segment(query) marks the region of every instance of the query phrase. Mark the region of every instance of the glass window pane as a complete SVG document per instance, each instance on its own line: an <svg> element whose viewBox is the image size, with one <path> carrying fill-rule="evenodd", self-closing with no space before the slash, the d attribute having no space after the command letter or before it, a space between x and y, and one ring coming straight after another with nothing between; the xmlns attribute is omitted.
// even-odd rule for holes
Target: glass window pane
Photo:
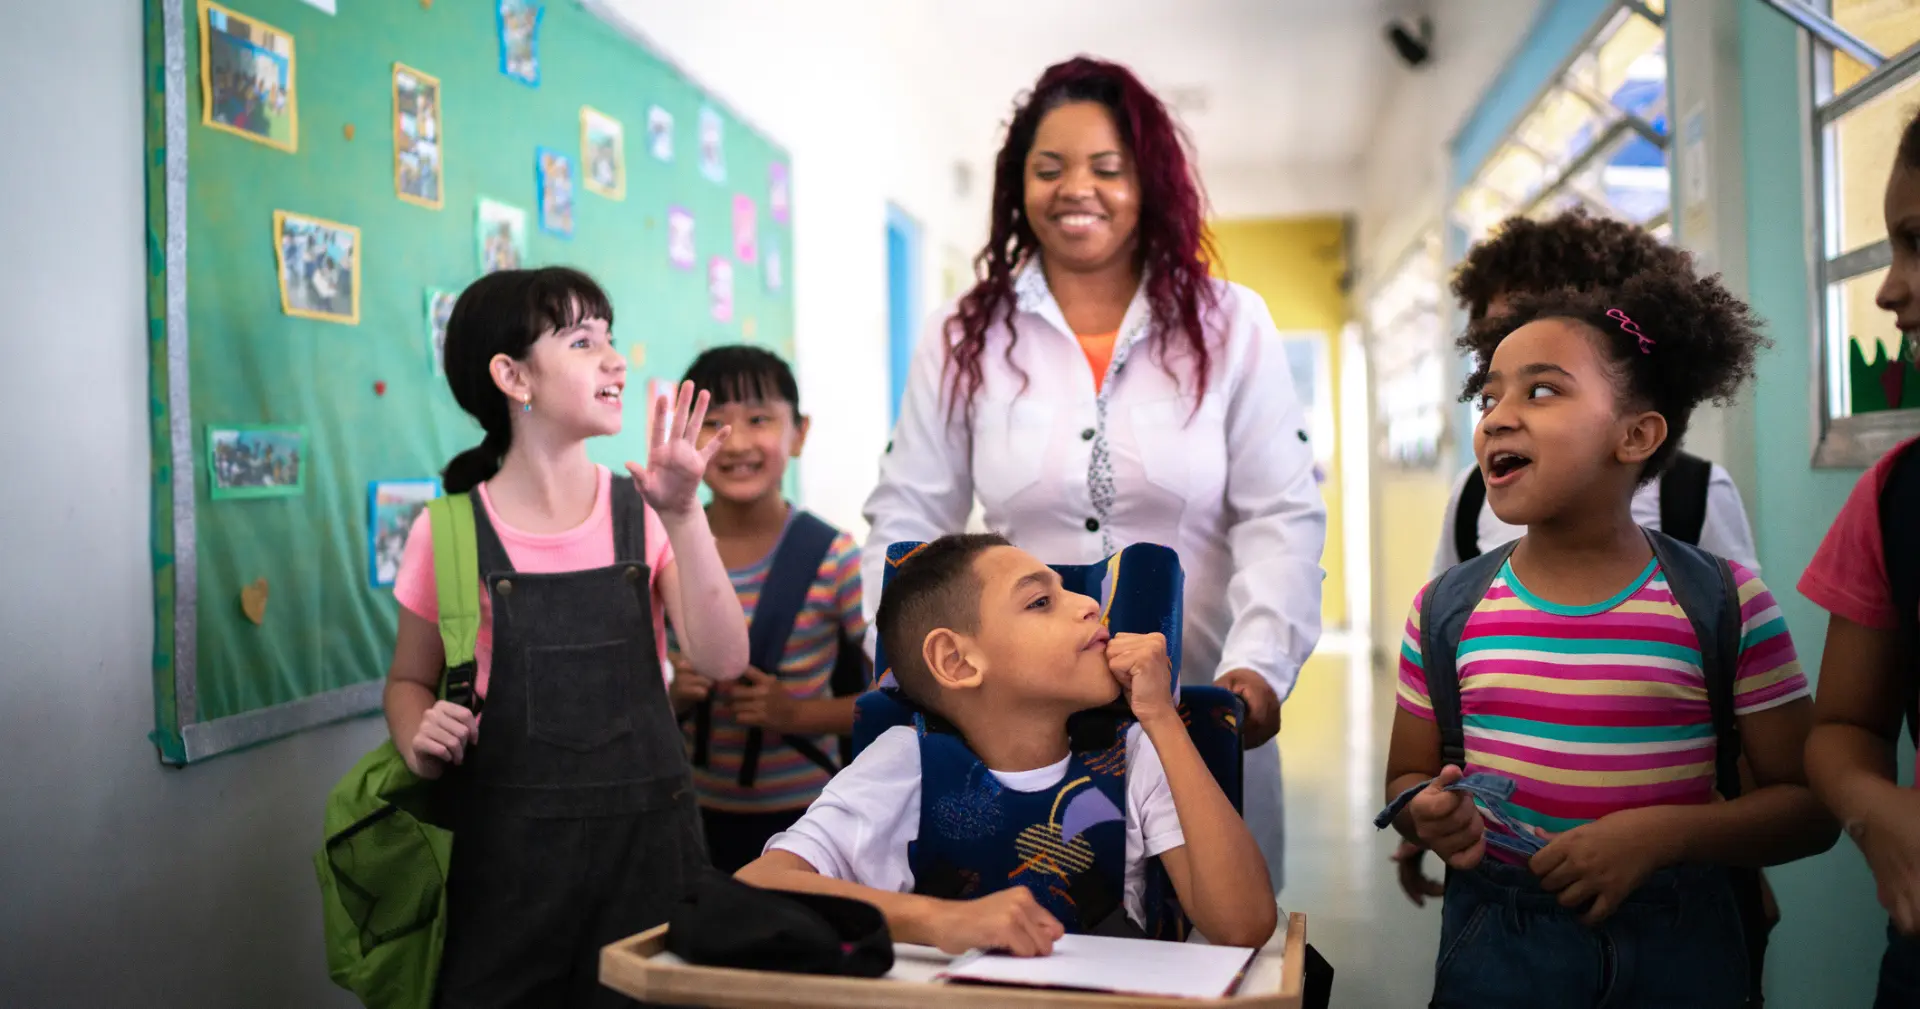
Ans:
<svg viewBox="0 0 1920 1009"><path fill-rule="evenodd" d="M1547 173L1556 175L1592 143L1618 115L1611 109L1604 111L1563 88L1555 88L1547 94L1518 129L1517 138L1533 150L1545 156Z"/></svg>
<svg viewBox="0 0 1920 1009"><path fill-rule="evenodd" d="M1476 184L1461 193L1456 203L1454 216L1465 233L1469 244L1482 240L1496 226L1514 213L1514 205L1509 199L1487 187Z"/></svg>
<svg viewBox="0 0 1920 1009"><path fill-rule="evenodd" d="M1890 271L1883 269L1829 286L1828 305L1830 340L1845 340L1844 361L1834 362L1842 367L1836 402L1845 404L1848 414L1855 415L1889 410L1920 408L1920 374L1915 373L1914 360L1895 324L1893 315L1877 307L1874 297Z"/></svg>
<svg viewBox="0 0 1920 1009"><path fill-rule="evenodd" d="M1546 169L1540 159L1524 148L1509 142L1499 149L1480 174L1479 182L1507 196L1510 204L1520 204L1528 201L1549 182Z"/></svg>
<svg viewBox="0 0 1920 1009"><path fill-rule="evenodd" d="M1827 253L1830 258L1885 238L1884 195L1888 174L1894 162L1900 135L1920 98L1920 75L1907 80L1828 127L1836 178L1829 181L1829 237Z"/></svg>
<svg viewBox="0 0 1920 1009"><path fill-rule="evenodd" d="M1831 0L1831 16L1837 24L1885 56L1893 56L1920 41L1920 5L1910 0ZM1843 54L1836 54L1833 67L1834 93L1845 91L1867 73L1864 65Z"/></svg>
<svg viewBox="0 0 1920 1009"><path fill-rule="evenodd" d="M1668 210L1670 179L1665 151L1638 133L1630 132L1617 139L1581 172L1576 184L1579 190L1591 197L1596 196L1612 215L1643 225Z"/></svg>
<svg viewBox="0 0 1920 1009"><path fill-rule="evenodd" d="M1667 72L1664 31L1659 25L1629 11L1622 11L1608 28L1601 33L1595 45L1575 61L1567 76L1591 95L1610 102L1620 111L1639 116L1663 134L1666 130L1666 82Z"/></svg>

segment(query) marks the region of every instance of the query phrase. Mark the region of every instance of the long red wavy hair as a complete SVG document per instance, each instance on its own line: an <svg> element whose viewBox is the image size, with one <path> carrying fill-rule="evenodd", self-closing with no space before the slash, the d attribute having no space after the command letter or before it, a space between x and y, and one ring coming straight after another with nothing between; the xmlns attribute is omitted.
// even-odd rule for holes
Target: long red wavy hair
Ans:
<svg viewBox="0 0 1920 1009"><path fill-rule="evenodd" d="M988 331L996 322L1009 321L1016 308L1013 275L1040 247L1025 213L1025 166L1041 119L1056 107L1077 102L1094 102L1107 107L1136 165L1141 192L1134 267L1144 275L1148 301L1161 351L1180 339L1194 358L1195 396L1207 388L1211 364L1201 316L1219 299L1208 273L1215 254L1204 224L1205 197L1188 157L1184 137L1163 103L1125 66L1082 56L1050 67L1017 105L995 164L990 238L974 261L977 284L959 300L955 313L946 323L950 337L957 326L959 338L951 343L946 365L950 415L962 403L969 413L984 380L982 366ZM1009 340L1004 350L1010 365L1017 336L1009 325ZM1030 378L1016 366L1025 392Z"/></svg>

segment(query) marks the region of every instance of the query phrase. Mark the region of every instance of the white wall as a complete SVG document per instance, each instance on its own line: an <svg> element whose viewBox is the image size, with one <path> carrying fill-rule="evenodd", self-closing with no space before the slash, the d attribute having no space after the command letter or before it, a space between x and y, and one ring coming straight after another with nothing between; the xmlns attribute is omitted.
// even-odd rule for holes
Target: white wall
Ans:
<svg viewBox="0 0 1920 1009"><path fill-rule="evenodd" d="M6 237L0 280L0 333L9 377L3 398L14 430L0 441L0 546L7 588L0 597L0 947L0 1004L25 1007L190 1006L303 1008L353 1005L325 976L316 885L308 859L319 835L322 796L335 777L384 733L375 720L329 728L183 772L163 770L144 736L153 726L147 436L141 7L119 0L12 5L0 41L0 234Z"/></svg>
<svg viewBox="0 0 1920 1009"><path fill-rule="evenodd" d="M1360 184L1357 245L1362 290L1388 270L1424 227L1439 222L1446 195L1448 141L1477 103L1530 27L1540 0L1439 0L1432 4L1435 38L1429 63L1414 71L1399 64L1368 148Z"/></svg>
<svg viewBox="0 0 1920 1009"><path fill-rule="evenodd" d="M970 255L984 239L989 176L976 170L971 198L956 199L952 183L956 159L980 156L975 139L988 129L951 129L919 86L926 71L914 61L935 34L936 5L832 0L777 5L753 0L606 0L606 4L699 82L791 151L793 167L797 376L814 425L800 479L806 506L864 538L860 509L877 476L877 462L888 438L888 350L886 324L885 206L893 201L923 225L921 304L927 312L939 304L941 249L951 243Z"/></svg>

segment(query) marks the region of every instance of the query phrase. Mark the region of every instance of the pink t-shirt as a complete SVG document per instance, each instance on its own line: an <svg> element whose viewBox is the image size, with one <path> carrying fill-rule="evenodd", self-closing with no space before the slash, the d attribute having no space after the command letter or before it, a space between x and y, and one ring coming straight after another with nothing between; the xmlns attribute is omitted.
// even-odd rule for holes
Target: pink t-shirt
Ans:
<svg viewBox="0 0 1920 1009"><path fill-rule="evenodd" d="M485 483L476 488L487 516L515 569L524 573L558 573L606 568L615 564L614 525L611 507L611 471L599 466L600 482L592 512L580 526L557 534L538 535L516 530L502 521L492 505ZM437 593L430 514L424 510L413 523L396 577L394 595L402 606L428 622L438 622ZM665 636L664 607L657 580L659 572L674 559L663 524L652 508L643 506L655 639L660 645L664 677ZM480 597L481 614L475 649L477 692L484 697L488 688L493 650L491 597L483 585Z"/></svg>
<svg viewBox="0 0 1920 1009"><path fill-rule="evenodd" d="M1858 482L1797 585L1801 594L1830 613L1875 630L1897 631L1899 620L1885 563L1879 503L1893 464L1906 447L1905 443L1880 459Z"/></svg>

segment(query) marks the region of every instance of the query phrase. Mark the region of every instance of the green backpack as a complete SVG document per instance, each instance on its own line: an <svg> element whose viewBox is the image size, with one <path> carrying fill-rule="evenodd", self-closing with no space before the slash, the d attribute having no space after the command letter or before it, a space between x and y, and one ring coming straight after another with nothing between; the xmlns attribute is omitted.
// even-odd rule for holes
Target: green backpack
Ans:
<svg viewBox="0 0 1920 1009"><path fill-rule="evenodd" d="M328 969L333 981L355 994L368 1009L430 1009L446 934L446 885L453 838L436 805L436 789L410 771L390 739L363 757L330 791L325 810L324 843L313 858L321 890ZM428 507L433 534L440 631L447 661L439 696L474 708L475 642L479 623L478 564L470 497L464 493L433 500Z"/></svg>

